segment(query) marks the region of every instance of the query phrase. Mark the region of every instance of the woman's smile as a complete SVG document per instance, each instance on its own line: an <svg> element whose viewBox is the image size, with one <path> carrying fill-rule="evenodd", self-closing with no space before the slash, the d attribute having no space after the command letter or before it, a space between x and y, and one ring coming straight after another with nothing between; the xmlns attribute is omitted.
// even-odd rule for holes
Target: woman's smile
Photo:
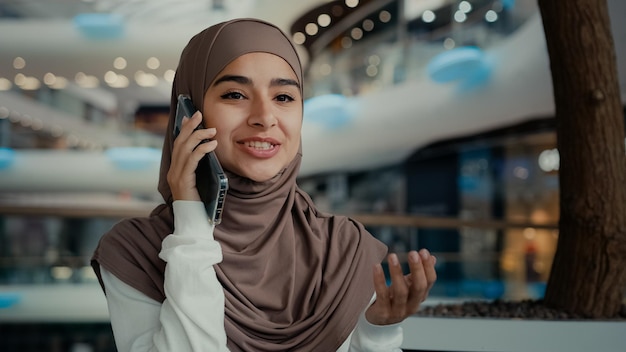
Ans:
<svg viewBox="0 0 626 352"><path fill-rule="evenodd" d="M242 147L240 148L254 157L263 158L270 158L277 154L280 148L280 144L276 141L272 139L260 138L252 138L236 142Z"/></svg>

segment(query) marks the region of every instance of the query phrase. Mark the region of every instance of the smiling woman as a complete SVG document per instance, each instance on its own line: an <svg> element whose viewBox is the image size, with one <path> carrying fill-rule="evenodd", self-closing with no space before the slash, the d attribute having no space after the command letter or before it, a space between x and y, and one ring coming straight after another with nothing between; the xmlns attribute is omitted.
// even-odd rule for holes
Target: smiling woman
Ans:
<svg viewBox="0 0 626 352"><path fill-rule="evenodd" d="M434 258L426 249L408 253L410 273L405 276L396 254L389 254L390 288L380 265L387 248L369 233L362 224L350 218L320 212L309 196L296 183L301 162L301 134L303 113L302 68L296 50L286 35L274 25L256 19L237 19L209 27L192 38L183 51L174 81L168 129L173 130L178 95L188 95L199 111L183 121L176 139L170 133L166 135L161 162L159 187L164 203L153 210L151 217L129 219L121 222L103 236L94 254L92 264L106 295L118 351L174 350L249 351L317 350L324 351L396 351L402 343L402 329L398 324L417 310L435 282ZM217 227L209 221L198 192L202 179L199 161L212 151L216 153L229 180L221 222Z"/></svg>

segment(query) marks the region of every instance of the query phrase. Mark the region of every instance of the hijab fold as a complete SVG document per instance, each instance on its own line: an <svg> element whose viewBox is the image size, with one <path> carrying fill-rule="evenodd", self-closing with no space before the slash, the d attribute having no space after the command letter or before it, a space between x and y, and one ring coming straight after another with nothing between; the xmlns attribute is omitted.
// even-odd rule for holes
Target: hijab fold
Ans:
<svg viewBox="0 0 626 352"><path fill-rule="evenodd" d="M309 196L298 187L296 182L302 155L300 150L292 162L279 174L266 182L256 182L228 171L229 185L221 224L216 227L214 235L223 250L223 261L216 265L216 273L225 295L225 327L230 351L335 351L351 333L373 294L372 267L384 258L386 247L370 235L361 224L342 216L335 216L318 211ZM265 52L277 55L291 65L302 87L302 69L296 50L284 33L274 25L255 19L236 19L212 26L194 36L182 52L172 91L168 131L173 127L177 94L189 94L197 107L201 107L204 94L219 72L234 59L249 52ZM164 142L158 189L164 200L148 217L122 220L103 236L93 255L92 264L101 284L100 265L121 280L160 303L166 299L163 287L165 264L158 256L162 240L173 232L172 196L166 177L170 164L173 137L168 133Z"/></svg>

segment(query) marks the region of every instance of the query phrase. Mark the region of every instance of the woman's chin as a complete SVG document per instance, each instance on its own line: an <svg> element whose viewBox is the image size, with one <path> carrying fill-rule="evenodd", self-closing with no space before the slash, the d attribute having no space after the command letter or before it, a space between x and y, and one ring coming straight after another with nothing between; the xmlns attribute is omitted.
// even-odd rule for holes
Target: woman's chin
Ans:
<svg viewBox="0 0 626 352"><path fill-rule="evenodd" d="M256 182L264 182L269 180L276 176L282 169L245 169L235 172L239 175L249 179Z"/></svg>

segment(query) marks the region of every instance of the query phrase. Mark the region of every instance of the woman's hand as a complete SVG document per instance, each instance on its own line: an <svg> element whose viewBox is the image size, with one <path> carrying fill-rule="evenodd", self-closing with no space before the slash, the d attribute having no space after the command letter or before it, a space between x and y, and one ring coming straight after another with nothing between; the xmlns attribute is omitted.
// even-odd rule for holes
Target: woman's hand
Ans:
<svg viewBox="0 0 626 352"><path fill-rule="evenodd" d="M381 265L377 264L374 268L373 277L376 294L376 300L367 310L365 314L368 321L376 325L387 325L401 322L412 314L416 313L420 305L426 298L436 279L435 265L436 259L425 248L419 251L409 251L408 258L410 273L406 275L403 274L397 255L392 253L388 255L388 261L391 280L391 286L387 286L384 272Z"/></svg>
<svg viewBox="0 0 626 352"><path fill-rule="evenodd" d="M217 141L213 140L205 143L200 143L204 140L214 137L217 131L213 128L194 130L202 121L202 114L198 111L190 118L183 119L182 126L179 134L174 141L172 151L170 167L167 174L167 179L174 200L201 200L196 187L196 176L195 171L199 162L205 154L215 149L217 145Z"/></svg>

